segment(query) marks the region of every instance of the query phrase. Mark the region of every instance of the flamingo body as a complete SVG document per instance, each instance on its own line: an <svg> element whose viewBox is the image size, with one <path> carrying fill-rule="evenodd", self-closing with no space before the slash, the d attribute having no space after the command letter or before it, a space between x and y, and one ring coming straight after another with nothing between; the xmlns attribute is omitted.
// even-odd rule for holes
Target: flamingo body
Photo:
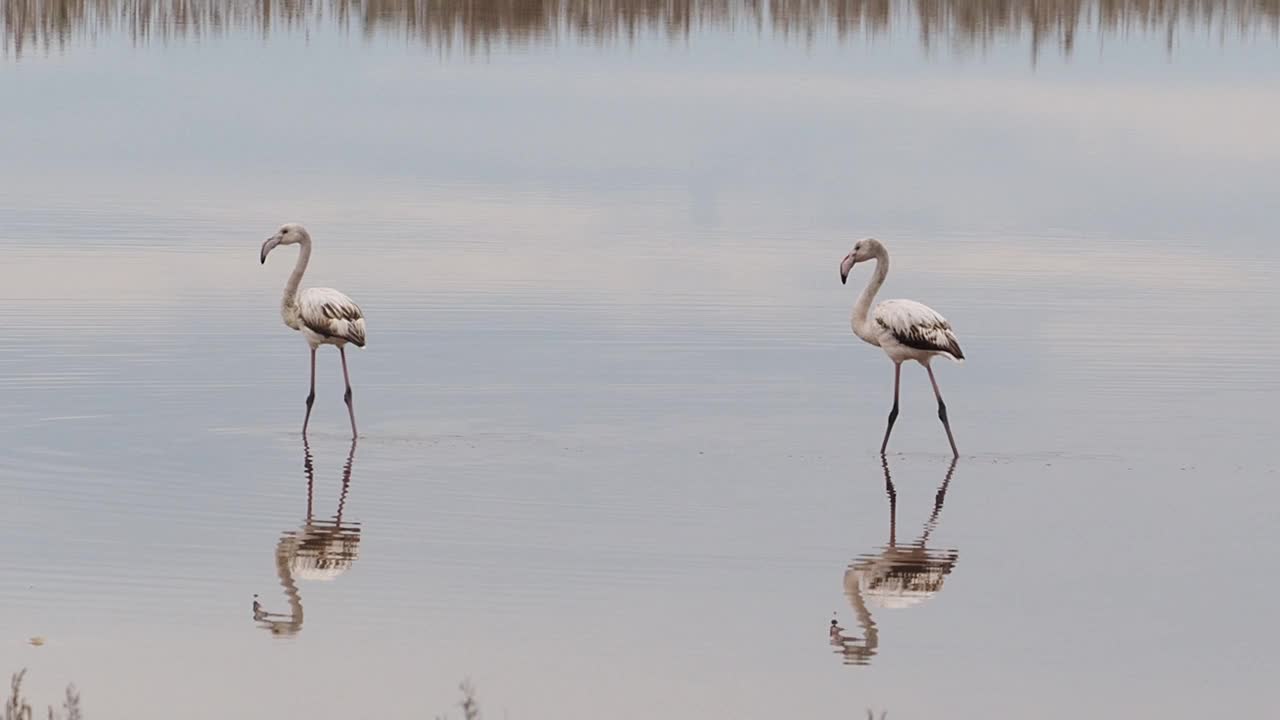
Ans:
<svg viewBox="0 0 1280 720"><path fill-rule="evenodd" d="M875 238L859 240L840 264L841 282L846 283L851 270L858 262L874 260L877 268L853 308L851 326L855 335L866 342L881 348L895 364L894 403L889 415L881 450L883 456L899 409L900 372L902 363L911 360L918 362L926 368L938 403L938 415L943 424L954 456L958 453L947 415L947 411L930 364L935 356L942 355L961 363L965 356L959 345L958 339L950 324L940 313L919 302L901 299L886 300L871 307L875 297L888 274L889 256L886 246Z"/></svg>
<svg viewBox="0 0 1280 720"><path fill-rule="evenodd" d="M350 297L332 288L311 288L299 291L299 285L310 258L312 244L310 235L302 225L291 223L284 225L262 245L260 260L264 265L269 253L279 245L299 245L299 253L295 267L286 284L281 301L281 316L286 326L300 332L311 348L311 381L302 431L305 438L315 395L315 354L320 345L332 345L338 348L342 362L345 389L344 400L348 408L353 438L358 435L355 421L351 387L345 356L345 345L350 343L362 348L366 346L366 329L363 311Z"/></svg>
<svg viewBox="0 0 1280 720"><path fill-rule="evenodd" d="M909 360L924 362L934 355L945 355L958 362L963 362L964 355L957 338L950 324L940 313L919 302L903 299L892 299L877 303L871 314L871 332L864 337L855 326L854 332L865 341L881 348L897 363Z"/></svg>
<svg viewBox="0 0 1280 720"><path fill-rule="evenodd" d="M348 295L331 288L308 288L298 294L296 324L289 325L301 332L313 348L325 344L341 347L349 342L361 348L365 347L365 320L362 310Z"/></svg>

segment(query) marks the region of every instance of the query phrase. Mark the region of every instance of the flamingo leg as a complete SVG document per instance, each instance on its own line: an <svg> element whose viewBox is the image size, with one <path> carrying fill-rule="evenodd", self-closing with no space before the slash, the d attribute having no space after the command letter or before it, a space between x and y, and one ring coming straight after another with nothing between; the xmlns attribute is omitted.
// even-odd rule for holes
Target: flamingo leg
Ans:
<svg viewBox="0 0 1280 720"><path fill-rule="evenodd" d="M892 480L887 458L882 454L882 466L884 471L886 492L889 502L890 511L889 536L889 546L896 546L896 489Z"/></svg>
<svg viewBox="0 0 1280 720"><path fill-rule="evenodd" d="M900 379L901 363L895 363L894 394L894 399L893 406L888 417L887 426L880 452L883 457L885 455L891 432L899 412L899 397Z"/></svg>
<svg viewBox="0 0 1280 720"><path fill-rule="evenodd" d="M312 347L310 351L310 392L306 399L306 410L302 432L305 441L310 416L315 398L315 380L316 358L316 348Z"/></svg>
<svg viewBox="0 0 1280 720"><path fill-rule="evenodd" d="M352 393L345 356L345 348L339 345L339 349L342 362L345 386L344 400L348 408L354 440L358 435L354 415Z"/></svg>
<svg viewBox="0 0 1280 720"><path fill-rule="evenodd" d="M944 426L953 455L958 458L958 452L951 429L949 425L946 406L943 400L931 367L928 363L924 363L938 402L938 415Z"/></svg>

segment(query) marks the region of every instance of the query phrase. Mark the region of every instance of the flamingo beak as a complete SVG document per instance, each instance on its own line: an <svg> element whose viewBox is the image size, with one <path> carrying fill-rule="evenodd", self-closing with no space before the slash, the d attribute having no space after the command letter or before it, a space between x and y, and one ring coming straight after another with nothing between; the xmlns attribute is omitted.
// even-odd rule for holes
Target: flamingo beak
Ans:
<svg viewBox="0 0 1280 720"><path fill-rule="evenodd" d="M260 264L265 264L265 261L269 252L277 246L280 242L278 236L273 236L264 242L261 249L260 258Z"/></svg>
<svg viewBox="0 0 1280 720"><path fill-rule="evenodd" d="M856 262L853 253L849 253L842 261L840 267L841 284L846 284L848 275L850 271Z"/></svg>

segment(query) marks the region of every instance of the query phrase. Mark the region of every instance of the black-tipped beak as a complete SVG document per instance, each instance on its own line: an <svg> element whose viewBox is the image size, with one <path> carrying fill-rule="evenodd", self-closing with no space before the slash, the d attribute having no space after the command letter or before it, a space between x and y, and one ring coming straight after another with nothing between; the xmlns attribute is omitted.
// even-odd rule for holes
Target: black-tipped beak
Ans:
<svg viewBox="0 0 1280 720"><path fill-rule="evenodd" d="M856 262L852 253L851 253L842 260L840 267L840 275L842 284L846 284L849 273Z"/></svg>
<svg viewBox="0 0 1280 720"><path fill-rule="evenodd" d="M262 246L260 254L260 264L265 264L265 261L270 251L279 244L279 238L273 237L266 240Z"/></svg>

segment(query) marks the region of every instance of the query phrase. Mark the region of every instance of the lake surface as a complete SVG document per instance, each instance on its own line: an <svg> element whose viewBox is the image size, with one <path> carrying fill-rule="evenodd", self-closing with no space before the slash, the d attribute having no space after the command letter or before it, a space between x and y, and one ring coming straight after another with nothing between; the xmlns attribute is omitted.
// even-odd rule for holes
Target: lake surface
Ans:
<svg viewBox="0 0 1280 720"><path fill-rule="evenodd" d="M1275 241L1280 175L1280 10L1271 2L822 2L288 3L7 0L0 16L0 390L0 674L29 667L27 693L43 707L74 681L90 718L459 717L457 683L470 677L488 718L862 718L869 707L892 718L1268 717L1277 714L1280 461L1275 449L1280 388L1280 250ZM935 364L962 456L953 466L923 369L904 368L902 409L885 464L877 453L892 395L892 363L850 333L849 311L871 268L839 284L839 261L863 235L883 239L894 259L883 297L909 297L934 306L953 322L968 360ZM309 444L300 437L309 353L277 309L296 250L284 246L259 265L260 243L286 220L306 223L316 242L305 285L339 287L368 314L369 348L348 352L362 438L351 446L337 352L322 347Z"/></svg>

